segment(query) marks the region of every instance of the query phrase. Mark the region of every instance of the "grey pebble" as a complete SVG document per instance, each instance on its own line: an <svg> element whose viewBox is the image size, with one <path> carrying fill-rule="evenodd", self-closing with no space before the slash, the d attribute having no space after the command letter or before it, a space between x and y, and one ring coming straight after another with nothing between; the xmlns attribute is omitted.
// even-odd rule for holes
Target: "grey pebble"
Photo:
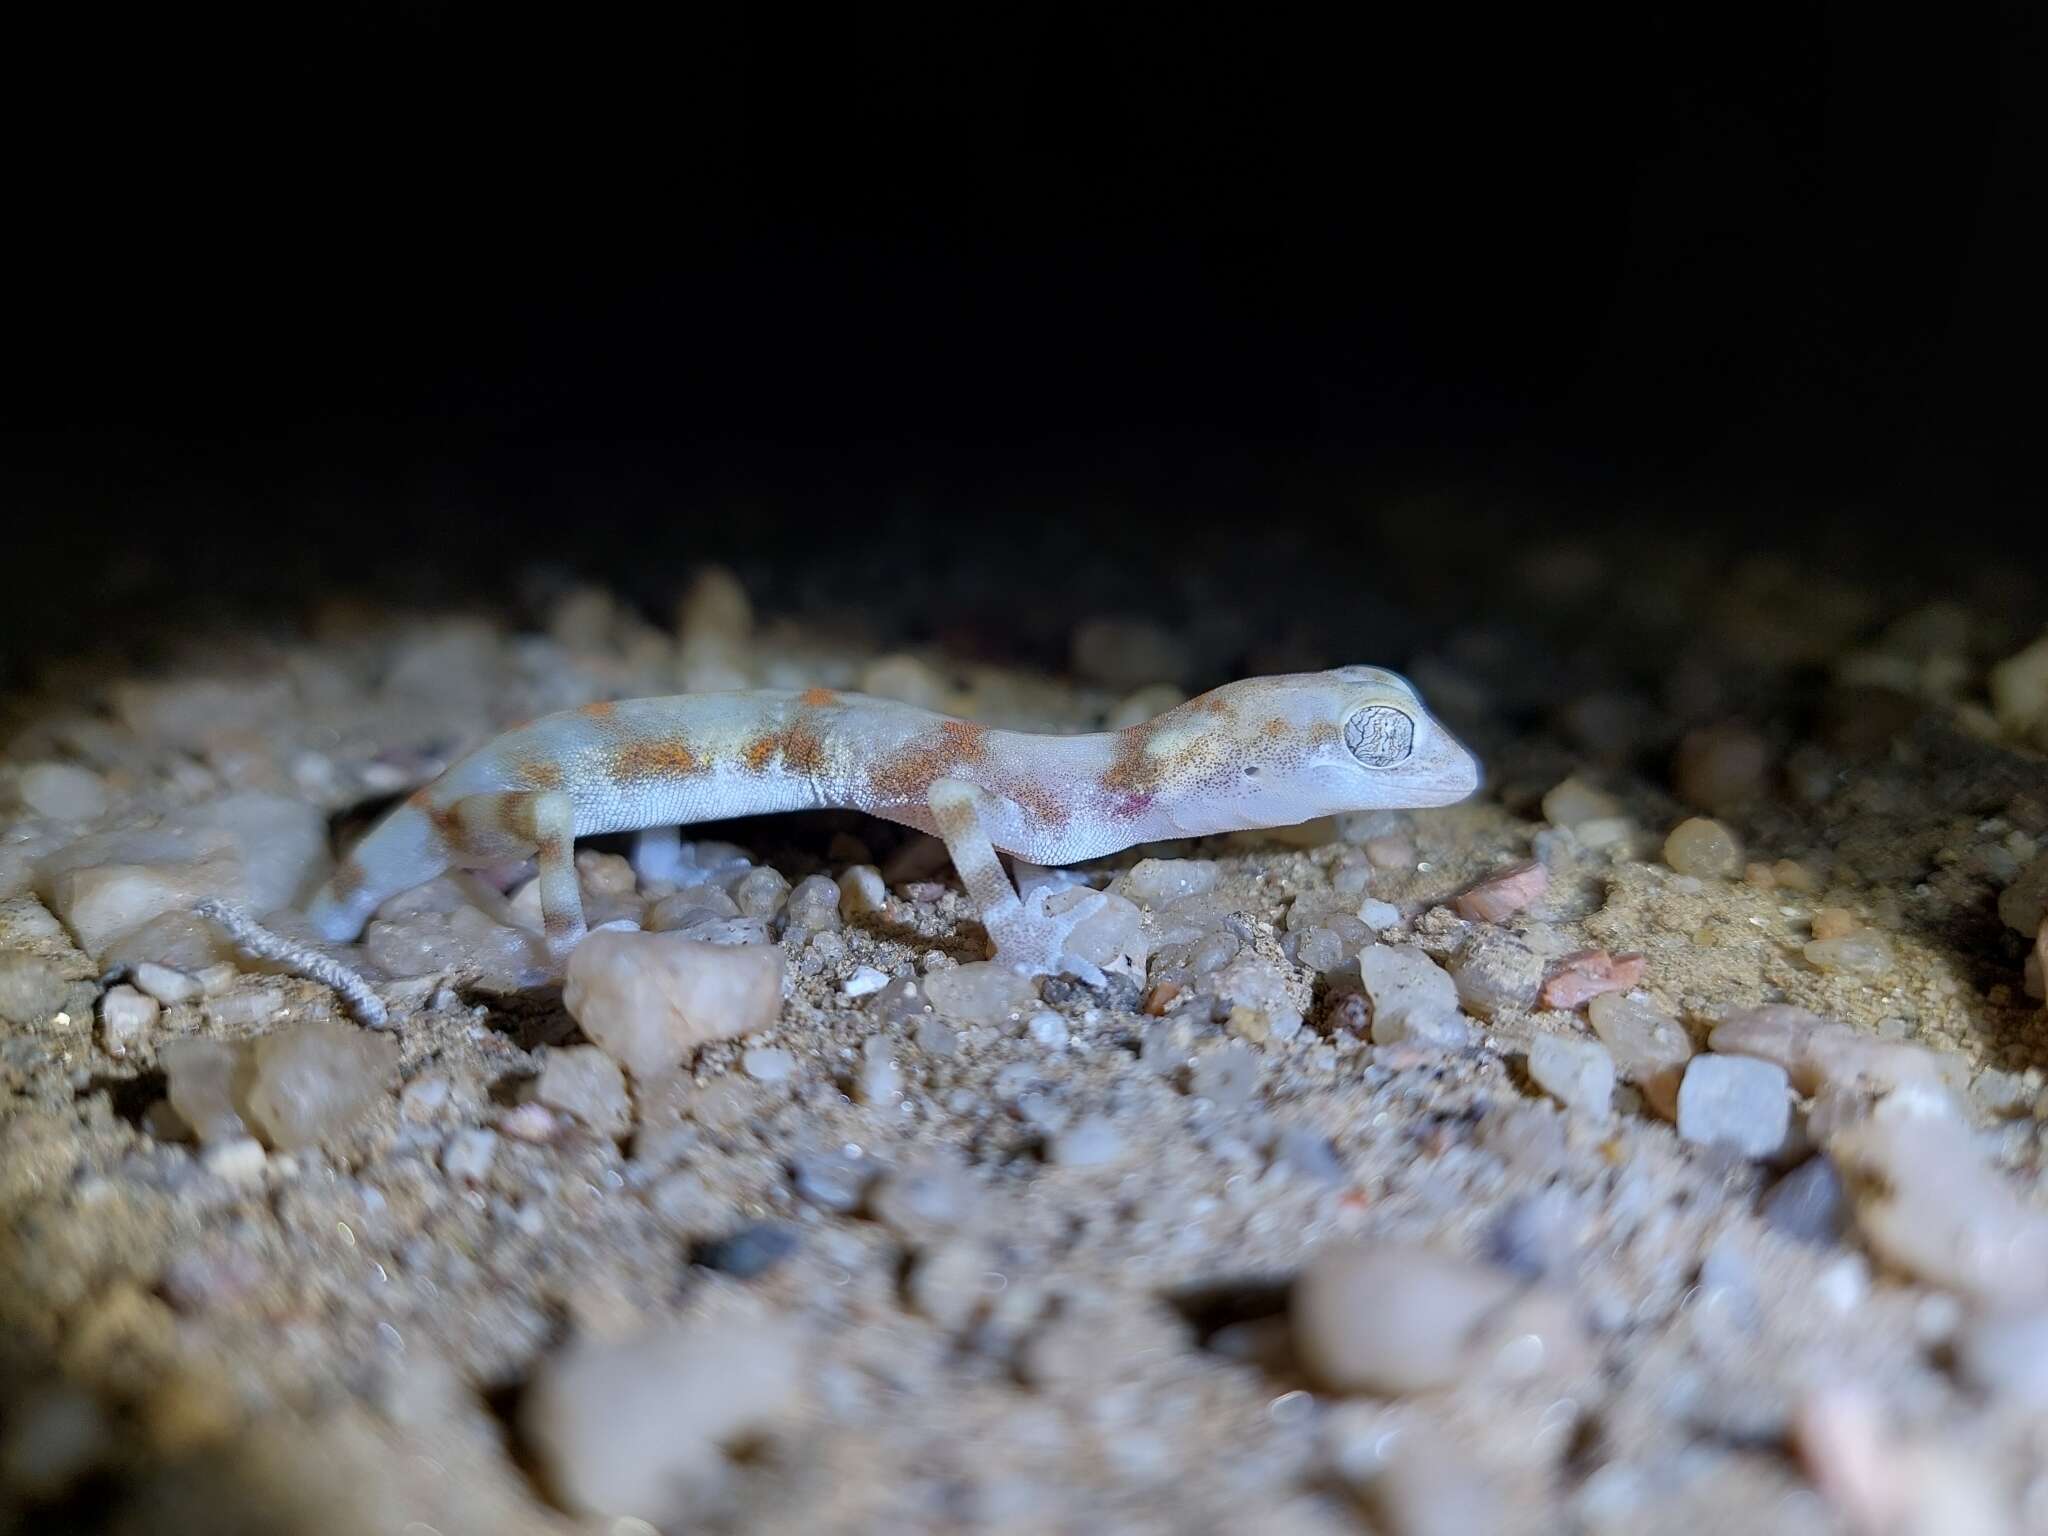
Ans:
<svg viewBox="0 0 2048 1536"><path fill-rule="evenodd" d="M767 1272L793 1255L801 1245L799 1234L791 1227L779 1223L763 1222L742 1227L722 1237L696 1245L692 1257L697 1264L742 1279L750 1279Z"/></svg>

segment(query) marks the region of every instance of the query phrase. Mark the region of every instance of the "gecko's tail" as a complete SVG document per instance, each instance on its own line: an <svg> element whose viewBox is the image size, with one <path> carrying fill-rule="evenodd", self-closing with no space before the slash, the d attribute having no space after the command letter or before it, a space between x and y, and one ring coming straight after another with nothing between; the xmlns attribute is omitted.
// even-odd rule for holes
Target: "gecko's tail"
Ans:
<svg viewBox="0 0 2048 1536"><path fill-rule="evenodd" d="M316 932L328 942L354 941L377 908L392 896L436 877L451 865L451 850L429 813L414 801L398 806L348 853L327 883L308 905L307 918Z"/></svg>

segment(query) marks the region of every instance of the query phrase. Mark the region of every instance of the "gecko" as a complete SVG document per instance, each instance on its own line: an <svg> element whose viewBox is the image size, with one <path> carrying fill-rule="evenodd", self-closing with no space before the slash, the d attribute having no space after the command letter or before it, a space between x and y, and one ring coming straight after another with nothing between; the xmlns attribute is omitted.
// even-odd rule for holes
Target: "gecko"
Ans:
<svg viewBox="0 0 2048 1536"><path fill-rule="evenodd" d="M709 693L592 703L516 726L465 757L389 812L347 855L306 911L312 929L327 943L354 941L383 901L448 871L536 859L545 943L559 962L587 931L572 848L577 837L805 809L854 809L940 837L983 921L997 961L1028 975L1098 972L1064 953L1068 936L1103 900L1099 892L1052 912L1050 882L1019 895L997 853L1040 866L1085 862L1141 843L1288 825L1349 811L1450 805L1477 790L1480 766L1397 673L1371 666L1347 667L1230 682L1125 730L1056 736L992 728L899 702L824 688Z"/></svg>

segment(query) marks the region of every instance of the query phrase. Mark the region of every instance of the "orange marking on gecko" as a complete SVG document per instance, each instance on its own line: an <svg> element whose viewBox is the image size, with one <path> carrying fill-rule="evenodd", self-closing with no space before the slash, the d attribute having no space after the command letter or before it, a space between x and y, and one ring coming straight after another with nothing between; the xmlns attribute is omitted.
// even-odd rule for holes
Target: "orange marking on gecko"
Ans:
<svg viewBox="0 0 2048 1536"><path fill-rule="evenodd" d="M681 736L627 742L611 754L608 766L611 777L618 782L640 782L693 774L710 766Z"/></svg>
<svg viewBox="0 0 2048 1536"><path fill-rule="evenodd" d="M987 728L970 722L947 719L940 722L935 732L914 739L895 754L878 762L869 773L870 783L879 794L892 800L922 800L933 781L964 765L978 763L986 757Z"/></svg>
<svg viewBox="0 0 2048 1536"><path fill-rule="evenodd" d="M515 761L511 766L511 773L523 789L542 791L560 789L566 780L560 765L545 759L532 758Z"/></svg>
<svg viewBox="0 0 2048 1536"><path fill-rule="evenodd" d="M365 888L368 878L368 871L360 864L351 858L342 862L335 871L331 882L334 893L345 901Z"/></svg>
<svg viewBox="0 0 2048 1536"><path fill-rule="evenodd" d="M607 719L616 713L616 701L602 700L592 702L582 706L577 710L578 714L594 719Z"/></svg>
<svg viewBox="0 0 2048 1536"><path fill-rule="evenodd" d="M815 686L805 690L799 697L799 702L805 706L815 708L828 706L838 701L838 696L833 690L820 686Z"/></svg>

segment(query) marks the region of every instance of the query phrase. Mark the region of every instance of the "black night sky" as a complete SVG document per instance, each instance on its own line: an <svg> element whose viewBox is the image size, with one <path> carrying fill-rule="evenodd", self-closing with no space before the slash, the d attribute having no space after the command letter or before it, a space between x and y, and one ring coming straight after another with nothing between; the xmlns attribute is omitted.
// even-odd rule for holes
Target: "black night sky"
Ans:
<svg viewBox="0 0 2048 1536"><path fill-rule="evenodd" d="M656 586L702 555L817 560L868 530L895 548L978 547L1007 564L1046 546L1101 547L1251 522L1304 541L1364 494L1441 483L1517 500L1533 519L1635 529L1646 505L1777 528L1854 513L1866 530L2022 528L2039 503L2039 25L2020 4L1882 17L1872 8L1369 8L1341 24L1267 20L1242 9L982 7L804 16L674 13L655 31L610 18L433 4L295 9L203 23L185 11L76 18L17 54L7 384L0 406L0 483L21 555L48 550L126 580L226 595L281 571L331 580L492 584L535 559Z"/></svg>

